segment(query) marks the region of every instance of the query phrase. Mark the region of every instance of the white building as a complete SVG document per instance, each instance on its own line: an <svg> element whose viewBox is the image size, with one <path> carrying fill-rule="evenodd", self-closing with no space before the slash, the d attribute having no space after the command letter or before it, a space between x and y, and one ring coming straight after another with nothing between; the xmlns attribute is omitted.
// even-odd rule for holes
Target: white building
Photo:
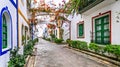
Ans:
<svg viewBox="0 0 120 67"><path fill-rule="evenodd" d="M17 11L17 1L19 0L0 0L0 67L7 67L7 64L9 60L10 54L10 50L16 47L17 47L18 43L17 45L18 41L17 37L18 38L17 36L18 34L17 24L18 26L17 18L18 20L17 14L18 16Z"/></svg>
<svg viewBox="0 0 120 67"><path fill-rule="evenodd" d="M19 35L18 33L19 37L18 35L19 43L18 41L19 45L18 43L20 49L19 52L21 54L23 54L23 47L27 42L30 38L30 33L29 29L30 21L29 23L28 19L27 15L28 17L27 12L27 1L25 0L19 0L18 3L18 28L19 32L18 30Z"/></svg>
<svg viewBox="0 0 120 67"><path fill-rule="evenodd" d="M89 43L92 41L93 42L100 44L120 44L120 35L119 37L120 31L120 5L119 7L120 3L120 0L95 0L95 1L83 8L80 8L80 12L81 14L76 15L76 13L72 19L72 17L70 14L69 19L71 19L71 39L74 40L80 40L85 41Z"/></svg>
<svg viewBox="0 0 120 67"><path fill-rule="evenodd" d="M23 47L22 38L24 34L25 43L26 43L29 36L29 23L27 19L27 4L26 0L2 0L0 2L1 2L0 5L0 67L7 67L8 62L9 60L10 54L10 50L16 47L16 48L18 47L20 48L19 53L22 54L23 54ZM18 6L18 1L19 1L19 5Z"/></svg>
<svg viewBox="0 0 120 67"><path fill-rule="evenodd" d="M62 27L63 31L63 36L62 36L65 42L67 39L70 39L70 23L72 22L67 21L63 21Z"/></svg>

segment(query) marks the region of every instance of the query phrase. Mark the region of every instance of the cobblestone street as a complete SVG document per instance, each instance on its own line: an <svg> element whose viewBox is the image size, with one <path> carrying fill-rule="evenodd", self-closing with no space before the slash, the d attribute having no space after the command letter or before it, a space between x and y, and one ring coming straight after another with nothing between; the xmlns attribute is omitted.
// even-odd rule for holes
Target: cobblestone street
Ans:
<svg viewBox="0 0 120 67"><path fill-rule="evenodd" d="M63 45L57 45L53 43L51 43L47 41L40 39L40 42L34 47L37 47L37 55L35 61L35 67L116 67L114 66L113 65L109 63L96 58L90 56L85 54L83 54L79 52L75 51L71 49L68 49L67 46Z"/></svg>

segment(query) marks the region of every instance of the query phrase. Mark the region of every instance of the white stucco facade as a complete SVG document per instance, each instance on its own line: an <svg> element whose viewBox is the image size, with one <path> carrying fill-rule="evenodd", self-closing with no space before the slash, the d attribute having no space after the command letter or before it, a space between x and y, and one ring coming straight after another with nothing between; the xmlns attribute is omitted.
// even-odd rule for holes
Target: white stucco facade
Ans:
<svg viewBox="0 0 120 67"><path fill-rule="evenodd" d="M65 21L62 26L63 32L63 38L65 42L67 39L70 39L70 22L66 21Z"/></svg>
<svg viewBox="0 0 120 67"><path fill-rule="evenodd" d="M3 8L7 8L10 14L7 14L6 12L6 17L5 15L6 19L8 28L7 29L8 33L7 31L8 35L7 33L8 38L7 36L8 41L7 45L9 46L6 48L10 49L8 48L13 48L17 47L17 10L16 6L14 6L18 4L16 4L16 0L13 1L12 3L10 0L0 0L0 13L2 12ZM1 53L0 51L1 55L0 56L0 67L7 67L8 62L9 60L10 54L9 50L6 52L2 54L3 50L4 51L3 49ZM1 42L0 46L4 45L2 43ZM1 15L0 19L1 17L2 18L2 14L0 14L0 17ZM13 3L14 1L15 5L13 5ZM1 19L0 23L2 23L2 21ZM10 17L11 14L11 19ZM4 15L4 12L3 13ZM10 26L11 25L13 26Z"/></svg>
<svg viewBox="0 0 120 67"><path fill-rule="evenodd" d="M24 40L25 43L24 44L27 44L28 38L29 37L30 38L29 24L30 24L28 20L27 9L27 1L25 0L19 0L18 3L18 15L19 19L18 17L19 31L19 49L20 47L19 52L21 54L23 54L23 50L24 46L23 43L22 39L24 39L21 37L25 37L25 42Z"/></svg>
<svg viewBox="0 0 120 67"><path fill-rule="evenodd" d="M109 22L111 22L111 25L108 26L111 27L111 32L110 30L111 34L111 44L120 44L120 35L119 37L120 31L119 32L120 26L120 18L119 20L120 16L120 8L119 3L120 5L120 0L117 1L113 0L109 0L109 2L107 0L103 1L103 2L88 10L80 15L81 14L76 15L76 13L73 18L71 14L68 18L71 20L71 39L74 40L80 40L85 41L89 43L91 42L91 34L90 34L92 31L92 17L98 16L99 17L100 17L106 13L107 12L111 12L111 14ZM80 21L84 21L84 38L77 38L77 32L78 34L77 27L77 23L82 22Z"/></svg>

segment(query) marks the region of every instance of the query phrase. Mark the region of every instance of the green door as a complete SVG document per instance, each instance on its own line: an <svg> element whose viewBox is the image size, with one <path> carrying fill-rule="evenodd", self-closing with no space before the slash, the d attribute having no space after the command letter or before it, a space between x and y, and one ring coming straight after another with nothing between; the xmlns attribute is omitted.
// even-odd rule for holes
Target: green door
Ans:
<svg viewBox="0 0 120 67"><path fill-rule="evenodd" d="M109 15L108 15L95 19L95 42L99 44L109 44L110 42L110 36L109 27L110 29L109 24Z"/></svg>

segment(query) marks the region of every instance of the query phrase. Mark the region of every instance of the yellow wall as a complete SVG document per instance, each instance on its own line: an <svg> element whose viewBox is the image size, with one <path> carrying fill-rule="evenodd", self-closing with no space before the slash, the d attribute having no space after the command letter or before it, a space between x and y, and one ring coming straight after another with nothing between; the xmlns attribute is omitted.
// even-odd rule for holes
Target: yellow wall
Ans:
<svg viewBox="0 0 120 67"><path fill-rule="evenodd" d="M20 20L21 16L29 26L29 24L30 24L28 20L24 15L20 9L18 7L18 12L19 18L18 19L19 29L18 33L19 37L19 45L18 43L19 47L22 45L22 25L23 25L21 21Z"/></svg>

